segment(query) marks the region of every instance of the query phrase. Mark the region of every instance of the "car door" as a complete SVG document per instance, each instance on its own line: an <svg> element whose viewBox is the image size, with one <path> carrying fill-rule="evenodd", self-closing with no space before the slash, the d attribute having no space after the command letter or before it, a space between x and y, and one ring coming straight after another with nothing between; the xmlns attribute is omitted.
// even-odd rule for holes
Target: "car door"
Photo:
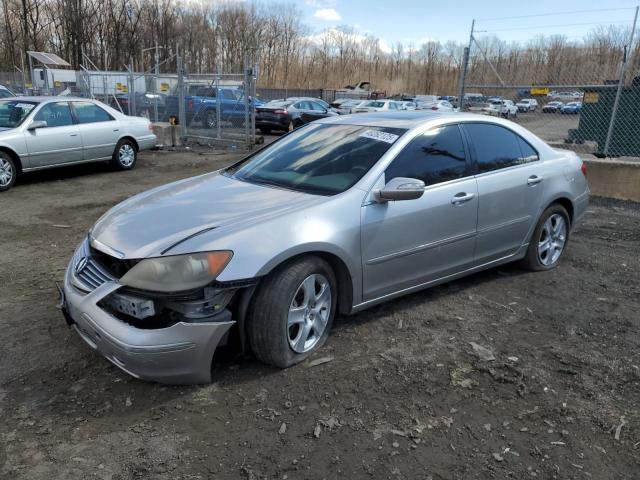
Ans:
<svg viewBox="0 0 640 480"><path fill-rule="evenodd" d="M478 234L476 240L476 259L478 263L485 263L514 254L526 241L536 221L543 197L544 181L541 162L535 149L520 136L507 127L489 123L464 123L463 128L468 135L475 167L479 198L478 221Z"/></svg>
<svg viewBox="0 0 640 480"><path fill-rule="evenodd" d="M77 120L84 147L83 150L83 156L84 160L89 160L108 159L113 155L116 145L121 135L120 128L120 122L113 117L110 113L98 105L92 102L74 101L72 103L74 114Z"/></svg>
<svg viewBox="0 0 640 480"><path fill-rule="evenodd" d="M396 177L418 178L424 181L426 186L423 196L419 199L381 203L367 201L362 208L362 220L361 245L363 269L363 294L366 301L437 279L468 268L473 260L477 218L478 200L476 181L470 169L466 147L459 126L454 124L432 129L416 137L399 153L386 170L380 186Z"/></svg>
<svg viewBox="0 0 640 480"><path fill-rule="evenodd" d="M318 118L315 115L312 109L311 102L304 100L306 101L301 101L297 102L294 106L296 108L298 116L302 122L306 124Z"/></svg>
<svg viewBox="0 0 640 480"><path fill-rule="evenodd" d="M25 138L30 157L29 161L30 167L41 167L81 161L83 146L78 126L75 124L68 101L45 103L35 114L32 121L46 121L46 127L26 130Z"/></svg>
<svg viewBox="0 0 640 480"><path fill-rule="evenodd" d="M309 101L309 105L311 109L309 113L314 120L328 117L330 114L328 110L324 106L317 102Z"/></svg>

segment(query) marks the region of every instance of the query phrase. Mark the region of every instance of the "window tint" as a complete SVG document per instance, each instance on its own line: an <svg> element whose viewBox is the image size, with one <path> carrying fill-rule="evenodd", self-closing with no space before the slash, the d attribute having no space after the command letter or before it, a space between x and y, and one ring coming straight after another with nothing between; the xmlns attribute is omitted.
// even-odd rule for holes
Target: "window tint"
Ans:
<svg viewBox="0 0 640 480"><path fill-rule="evenodd" d="M55 103L49 103L44 105L35 115L34 120L39 121L46 121L48 127L55 127L73 125L73 120L68 102L57 102Z"/></svg>
<svg viewBox="0 0 640 480"><path fill-rule="evenodd" d="M458 125L450 125L431 130L413 139L398 155L384 173L386 182L397 177L404 177L420 179L427 185L431 185L463 177L466 169L464 144Z"/></svg>
<svg viewBox="0 0 640 480"><path fill-rule="evenodd" d="M325 111L325 107L324 107L320 104L316 102L312 102L312 100L309 104L312 110L321 112Z"/></svg>
<svg viewBox="0 0 640 480"><path fill-rule="evenodd" d="M510 130L501 126L486 124L466 124L465 127L471 138L476 154L479 173L491 171L516 165L534 160L529 158L533 149L527 145L530 149L525 150L521 148L521 143L525 143L520 137ZM537 154L533 150L533 154L537 160Z"/></svg>
<svg viewBox="0 0 640 480"><path fill-rule="evenodd" d="M82 124L104 122L114 120L114 118L103 109L95 104L87 102L74 102L74 109L79 123Z"/></svg>

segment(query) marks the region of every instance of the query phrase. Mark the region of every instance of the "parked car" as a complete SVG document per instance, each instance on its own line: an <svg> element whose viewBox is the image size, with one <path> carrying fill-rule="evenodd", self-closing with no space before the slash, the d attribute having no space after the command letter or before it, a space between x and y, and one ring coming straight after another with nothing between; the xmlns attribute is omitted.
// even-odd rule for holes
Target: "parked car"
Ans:
<svg viewBox="0 0 640 480"><path fill-rule="evenodd" d="M560 113L563 114L576 114L580 113L582 106L582 102L569 102L561 107L560 109Z"/></svg>
<svg viewBox="0 0 640 480"><path fill-rule="evenodd" d="M162 93L156 93L148 92L144 93L140 92L134 94L134 99L135 111L130 113L135 116L142 116L151 118L155 111L155 106L157 101L157 106L159 118L165 118L166 102L167 95ZM110 106L116 110L120 110L125 114L129 114L129 109L130 93L119 93L114 96L110 97Z"/></svg>
<svg viewBox="0 0 640 480"><path fill-rule="evenodd" d="M8 190L15 182L17 175L24 172L88 162L109 160L116 169L129 170L135 166L138 152L156 146L156 137L151 130L150 121L144 118L127 116L100 102L81 98L59 97L15 97L0 100L0 191Z"/></svg>
<svg viewBox="0 0 640 480"><path fill-rule="evenodd" d="M555 113L559 112L564 103L560 101L552 101L543 106L542 111L544 113Z"/></svg>
<svg viewBox="0 0 640 480"><path fill-rule="evenodd" d="M583 96L583 92L561 92L553 91L548 94L549 97L559 100L568 101L572 101L581 100Z"/></svg>
<svg viewBox="0 0 640 480"><path fill-rule="evenodd" d="M401 110L400 106L400 102L392 100L384 99L378 100L372 100L366 101L362 103L353 109L353 113L375 112L394 111Z"/></svg>
<svg viewBox="0 0 640 480"><path fill-rule="evenodd" d="M309 122L330 116L337 116L338 113L325 107L318 100L305 100L290 99L282 101L272 101L260 107L256 108L256 116L255 123L257 128L264 134L269 134L272 130L291 131Z"/></svg>
<svg viewBox="0 0 640 480"><path fill-rule="evenodd" d="M416 110L418 106L416 102L412 101L401 101L399 102L400 110L404 110L409 111Z"/></svg>
<svg viewBox="0 0 640 480"><path fill-rule="evenodd" d="M484 107L481 111L486 114L496 116L501 116L505 118L515 117L517 116L518 108L511 100L492 100L494 101L488 102L488 106Z"/></svg>
<svg viewBox="0 0 640 480"><path fill-rule="evenodd" d="M419 107L420 110L430 110L435 111L450 112L454 111L454 106L448 101L444 100L440 100L429 104L420 104Z"/></svg>
<svg viewBox="0 0 640 480"><path fill-rule="evenodd" d="M433 112L387 112L336 117L320 120L290 134L229 167L138 194L104 214L81 241L65 273L61 304L66 320L88 344L126 372L139 378L169 383L201 383L211 381L211 361L217 346L234 337L264 363L284 368L305 360L325 344L335 316L355 313L384 301L516 260L530 270L550 270L559 264L572 230L586 212L589 195L583 162L574 152L554 149L524 128L501 119L467 114L440 114Z"/></svg>
<svg viewBox="0 0 640 480"><path fill-rule="evenodd" d="M4 86L0 85L0 98L6 98L15 97L15 96L9 89Z"/></svg>
<svg viewBox="0 0 640 480"><path fill-rule="evenodd" d="M536 110L538 106L538 103L536 99L533 99L529 98L527 99L523 99L519 101L515 104L519 112L532 112Z"/></svg>
<svg viewBox="0 0 640 480"><path fill-rule="evenodd" d="M229 87L199 86L190 89L190 94L184 97L185 107L186 125L201 124L203 128L212 129L217 127L219 118L221 122L228 122L233 125L242 124L246 117L246 104L243 90L237 88ZM173 116L177 118L179 114L179 95L167 96L165 113L167 117ZM256 106L255 100L249 98L249 109L253 110Z"/></svg>
<svg viewBox="0 0 640 480"><path fill-rule="evenodd" d="M340 114L349 114L353 113L353 109L362 103L363 103L363 100L357 99L339 99L329 105L333 108Z"/></svg>

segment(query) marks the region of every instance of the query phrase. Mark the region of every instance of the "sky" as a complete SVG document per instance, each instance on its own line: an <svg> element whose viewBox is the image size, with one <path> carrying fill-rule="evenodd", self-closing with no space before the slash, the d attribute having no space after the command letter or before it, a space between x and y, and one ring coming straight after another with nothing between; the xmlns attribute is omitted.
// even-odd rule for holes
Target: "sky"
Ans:
<svg viewBox="0 0 640 480"><path fill-rule="evenodd" d="M312 28L315 33L341 25L349 26L362 35L368 33L381 39L381 45L387 48L400 40L405 46L412 42L417 46L428 40L468 42L472 19L476 19L477 36L490 33L509 41L524 41L540 34L563 34L572 39L582 38L588 31L601 25L631 25L639 0L537 0L533 2L482 0L435 1L431 0L294 0L303 12L303 21ZM525 18L503 18L520 16Z"/></svg>

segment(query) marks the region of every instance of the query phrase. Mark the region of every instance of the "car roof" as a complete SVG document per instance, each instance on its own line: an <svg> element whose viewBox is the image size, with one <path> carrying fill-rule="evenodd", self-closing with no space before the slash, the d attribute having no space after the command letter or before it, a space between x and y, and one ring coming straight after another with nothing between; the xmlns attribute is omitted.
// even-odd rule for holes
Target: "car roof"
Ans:
<svg viewBox="0 0 640 480"><path fill-rule="evenodd" d="M37 102L41 103L46 102L75 101L88 101L93 102L96 100L92 99L79 97L65 96L17 96L10 99L14 101L17 100L31 102Z"/></svg>
<svg viewBox="0 0 640 480"><path fill-rule="evenodd" d="M456 122L477 122L490 123L500 125L507 125L514 129L514 123L494 117L470 113L429 111L421 110L413 111L397 111L366 113L362 113L351 115L345 115L320 119L312 123L357 125L384 127L392 127L410 129L417 127L429 122L445 123Z"/></svg>

